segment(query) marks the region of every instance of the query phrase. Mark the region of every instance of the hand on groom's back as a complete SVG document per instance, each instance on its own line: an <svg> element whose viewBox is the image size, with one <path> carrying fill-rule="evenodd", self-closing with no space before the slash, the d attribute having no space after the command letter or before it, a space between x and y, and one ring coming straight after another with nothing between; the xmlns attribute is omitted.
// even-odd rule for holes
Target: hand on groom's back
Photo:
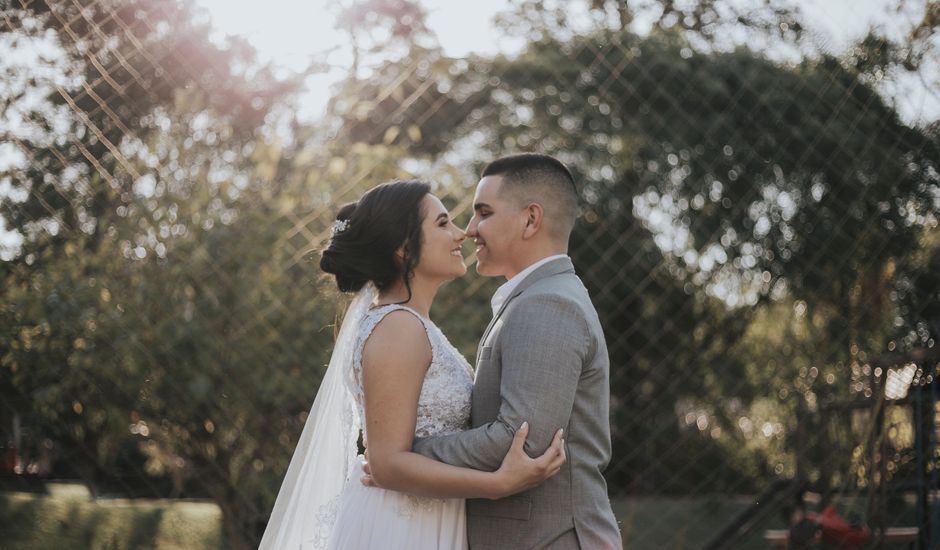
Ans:
<svg viewBox="0 0 940 550"><path fill-rule="evenodd" d="M368 450L365 454L365 459L362 465L362 470L364 474L360 479L362 484L368 487L374 487L378 488L379 486L374 480L368 458Z"/></svg>

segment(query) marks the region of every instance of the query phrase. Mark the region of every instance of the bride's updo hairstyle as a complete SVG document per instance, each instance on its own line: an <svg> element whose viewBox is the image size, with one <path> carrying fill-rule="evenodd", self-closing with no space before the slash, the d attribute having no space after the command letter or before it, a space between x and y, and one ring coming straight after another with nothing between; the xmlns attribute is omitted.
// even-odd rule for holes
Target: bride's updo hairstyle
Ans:
<svg viewBox="0 0 940 550"><path fill-rule="evenodd" d="M414 180L385 182L365 193L358 201L342 206L336 216L332 236L327 247L323 250L320 265L321 271L334 275L339 289L344 292L357 292L371 280L380 291L388 288L398 281L403 281L410 292L410 280L420 258L422 237L422 200L430 191L430 186L426 183ZM403 244L405 248L404 262L397 258L395 252Z"/></svg>

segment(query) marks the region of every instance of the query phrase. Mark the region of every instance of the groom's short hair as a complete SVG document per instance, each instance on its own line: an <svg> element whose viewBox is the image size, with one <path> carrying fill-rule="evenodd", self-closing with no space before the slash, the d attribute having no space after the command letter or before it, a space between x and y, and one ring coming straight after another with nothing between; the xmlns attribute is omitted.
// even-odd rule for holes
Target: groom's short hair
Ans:
<svg viewBox="0 0 940 550"><path fill-rule="evenodd" d="M502 176L500 194L509 198L521 206L535 202L541 205L550 221L546 224L550 233L556 240L568 240L578 215L578 193L571 173L561 161L548 155L533 153L522 153L502 157L489 163L482 172L481 178L489 176Z"/></svg>

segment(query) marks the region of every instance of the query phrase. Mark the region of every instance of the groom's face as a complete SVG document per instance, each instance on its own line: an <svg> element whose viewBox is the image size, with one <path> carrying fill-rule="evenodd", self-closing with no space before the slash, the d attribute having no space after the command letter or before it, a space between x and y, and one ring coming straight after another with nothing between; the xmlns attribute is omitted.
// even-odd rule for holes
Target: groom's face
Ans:
<svg viewBox="0 0 940 550"><path fill-rule="evenodd" d="M466 230L467 237L472 238L476 246L476 267L479 274L486 276L504 276L508 277L512 274L514 253L525 227L525 216L521 214L521 210L511 200L501 197L500 189L503 183L501 175L483 177L477 186L474 198L474 214L470 221Z"/></svg>

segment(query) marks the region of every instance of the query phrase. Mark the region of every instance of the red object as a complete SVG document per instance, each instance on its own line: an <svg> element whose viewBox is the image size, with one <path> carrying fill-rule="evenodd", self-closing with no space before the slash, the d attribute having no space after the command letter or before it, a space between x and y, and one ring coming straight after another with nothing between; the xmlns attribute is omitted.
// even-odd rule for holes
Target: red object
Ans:
<svg viewBox="0 0 940 550"><path fill-rule="evenodd" d="M806 517L820 525L823 540L838 547L849 549L861 547L871 539L871 531L865 526L856 527L851 525L838 515L834 508L830 505L825 507L821 513L808 512Z"/></svg>
<svg viewBox="0 0 940 550"><path fill-rule="evenodd" d="M11 445L5 449L2 456L2 460L0 460L0 472L7 473L15 473L15 469L18 457L16 446Z"/></svg>

